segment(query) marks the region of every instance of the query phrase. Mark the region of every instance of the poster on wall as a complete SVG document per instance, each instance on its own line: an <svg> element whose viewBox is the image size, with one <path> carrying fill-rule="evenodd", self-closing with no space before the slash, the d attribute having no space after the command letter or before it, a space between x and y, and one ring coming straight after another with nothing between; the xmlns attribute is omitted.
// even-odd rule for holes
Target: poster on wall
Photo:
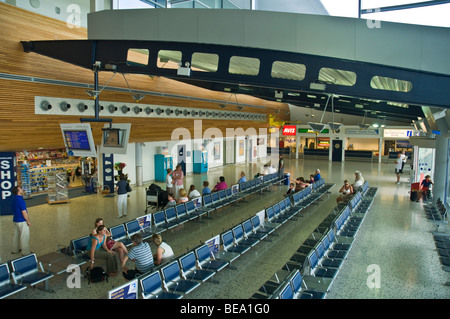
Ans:
<svg viewBox="0 0 450 319"><path fill-rule="evenodd" d="M239 142L239 156L244 156L244 142L245 141L241 140Z"/></svg>
<svg viewBox="0 0 450 319"><path fill-rule="evenodd" d="M215 142L214 145L214 159L220 159L220 142Z"/></svg>

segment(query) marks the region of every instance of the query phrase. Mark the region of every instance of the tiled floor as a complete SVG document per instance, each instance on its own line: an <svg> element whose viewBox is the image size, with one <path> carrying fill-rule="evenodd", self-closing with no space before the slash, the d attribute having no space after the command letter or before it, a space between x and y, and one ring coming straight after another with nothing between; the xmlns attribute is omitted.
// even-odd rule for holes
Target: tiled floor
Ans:
<svg viewBox="0 0 450 319"><path fill-rule="evenodd" d="M379 188L371 209L359 231L353 246L327 296L334 299L357 298L389 299L394 298L450 298L450 287L442 285L447 281L447 274L441 268L430 231L434 230L434 226L424 218L422 204L409 201L407 174L402 175L402 185L396 185L392 165L360 162L333 163L328 161L287 159L285 171L290 172L292 177L308 176L319 167L326 181L336 183L330 194L324 196L319 205L315 205L302 212L300 217L283 225L279 232L280 236L272 236L270 242L262 242L234 262L238 270L224 269L215 276L220 284L204 283L185 298L220 299L249 299L266 280L278 271L295 251L336 205L335 198L344 179L354 180L354 170L359 169L372 186ZM117 214L116 198L105 198L96 194L73 198L68 204L50 205L46 204L28 208L31 218L31 248L38 256L55 251L58 244L66 246L70 240L88 234L96 217L102 217L108 227L127 221L114 218ZM180 255L187 250L216 235L281 199L287 186L272 186L269 192L248 198L247 203L241 203L236 207L228 207L213 213L212 219L204 219L203 223L191 222L163 234L164 240L172 246L176 255ZM41 292L35 289L28 289L13 297L21 299L36 298L104 298L108 290L126 282L121 276L113 277L107 282L89 285L83 278L81 288L67 288L66 280L67 276L63 274L51 280L49 285L56 293ZM185 186L194 184L199 188L206 177L213 186L222 174L229 184L236 182L240 171L244 170L250 178L259 171L260 164L236 164L212 170L207 174L187 176ZM0 216L1 239L0 246L1 263L19 256L11 254L12 216ZM128 220L144 215L146 204L144 187L134 187L128 201ZM369 288L368 279L371 274L369 265L375 265L380 272L380 288Z"/></svg>

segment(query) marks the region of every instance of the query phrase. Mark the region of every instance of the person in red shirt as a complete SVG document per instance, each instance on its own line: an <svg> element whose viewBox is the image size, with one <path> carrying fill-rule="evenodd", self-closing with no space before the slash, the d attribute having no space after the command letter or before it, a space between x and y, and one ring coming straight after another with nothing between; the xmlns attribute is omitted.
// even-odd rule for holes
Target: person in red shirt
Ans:
<svg viewBox="0 0 450 319"><path fill-rule="evenodd" d="M218 182L212 191L214 192L217 191L224 190L228 188L227 184L226 184L224 176L220 176L219 180L221 181L219 182Z"/></svg>
<svg viewBox="0 0 450 319"><path fill-rule="evenodd" d="M430 195L430 189L432 184L433 186L433 182L431 181L431 177L430 175L426 175L424 179L423 179L421 183L417 201L418 201L422 198L426 198L425 199Z"/></svg>

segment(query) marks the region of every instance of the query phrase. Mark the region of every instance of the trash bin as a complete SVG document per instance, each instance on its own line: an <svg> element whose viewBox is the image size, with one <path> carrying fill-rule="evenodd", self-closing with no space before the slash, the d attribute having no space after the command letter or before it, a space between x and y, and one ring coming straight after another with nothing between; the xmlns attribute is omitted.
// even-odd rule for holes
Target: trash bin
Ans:
<svg viewBox="0 0 450 319"><path fill-rule="evenodd" d="M290 184L290 173L285 173L284 176L285 180L284 178L284 185L285 185L289 186Z"/></svg>

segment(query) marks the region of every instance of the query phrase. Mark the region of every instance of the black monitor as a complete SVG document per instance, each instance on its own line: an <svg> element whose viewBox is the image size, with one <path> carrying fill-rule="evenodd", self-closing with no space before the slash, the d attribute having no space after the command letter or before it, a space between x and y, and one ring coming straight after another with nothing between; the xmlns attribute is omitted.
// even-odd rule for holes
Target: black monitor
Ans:
<svg viewBox="0 0 450 319"><path fill-rule="evenodd" d="M126 154L129 138L130 134L131 124L117 124L115 123L110 125L106 125L102 130L102 137L101 152L107 154Z"/></svg>

